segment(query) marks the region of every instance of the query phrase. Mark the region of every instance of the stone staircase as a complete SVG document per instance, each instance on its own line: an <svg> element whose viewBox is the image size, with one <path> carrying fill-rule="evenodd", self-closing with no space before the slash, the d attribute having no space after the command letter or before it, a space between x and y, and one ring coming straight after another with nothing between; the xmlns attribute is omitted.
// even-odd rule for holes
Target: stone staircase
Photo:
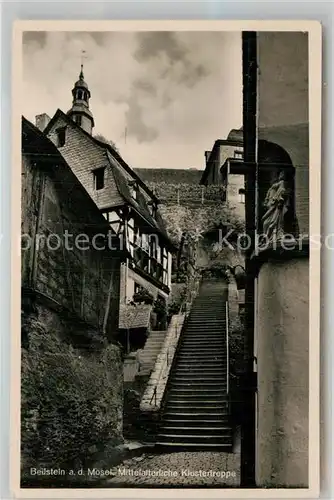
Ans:
<svg viewBox="0 0 334 500"><path fill-rule="evenodd" d="M227 285L223 282L202 282L197 298L194 301L186 324L181 336L166 390L166 394L162 412L161 424L157 438L157 445L170 448L195 449L220 449L226 451L232 451L232 428L229 422L229 409L227 389L226 309L227 293Z"/></svg>
<svg viewBox="0 0 334 500"><path fill-rule="evenodd" d="M139 356L140 367L139 376L149 376L154 367L156 360L161 349L166 336L166 331L155 331L151 331L143 348Z"/></svg>

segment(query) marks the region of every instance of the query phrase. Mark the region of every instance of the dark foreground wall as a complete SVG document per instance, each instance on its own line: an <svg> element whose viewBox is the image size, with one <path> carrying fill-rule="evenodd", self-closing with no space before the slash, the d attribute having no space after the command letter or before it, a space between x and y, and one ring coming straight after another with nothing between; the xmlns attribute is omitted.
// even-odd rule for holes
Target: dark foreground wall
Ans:
<svg viewBox="0 0 334 500"><path fill-rule="evenodd" d="M258 280L258 304L256 350L258 366L257 450L257 486L262 487L308 487L309 391L309 264L307 257L283 262L267 262L261 267Z"/></svg>
<svg viewBox="0 0 334 500"><path fill-rule="evenodd" d="M115 449L122 441L123 387L123 371L120 347L115 344L118 327L121 253L115 245L111 251L107 239L109 226L92 200L73 174L60 154L50 141L30 123L23 119L22 164L22 250L21 275L22 285L21 318L22 323L21 408L21 451L22 479L29 485L35 478L29 475L30 467L61 467L67 470L90 466L97 454L106 449Z"/></svg>

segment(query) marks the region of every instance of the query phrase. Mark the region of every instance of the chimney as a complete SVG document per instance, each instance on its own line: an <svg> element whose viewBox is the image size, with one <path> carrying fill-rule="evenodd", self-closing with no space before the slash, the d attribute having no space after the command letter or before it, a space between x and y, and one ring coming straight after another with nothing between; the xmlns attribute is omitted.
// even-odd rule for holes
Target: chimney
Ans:
<svg viewBox="0 0 334 500"><path fill-rule="evenodd" d="M47 126L51 119L46 113L41 114L37 115L36 114L35 121L36 127L43 132Z"/></svg>

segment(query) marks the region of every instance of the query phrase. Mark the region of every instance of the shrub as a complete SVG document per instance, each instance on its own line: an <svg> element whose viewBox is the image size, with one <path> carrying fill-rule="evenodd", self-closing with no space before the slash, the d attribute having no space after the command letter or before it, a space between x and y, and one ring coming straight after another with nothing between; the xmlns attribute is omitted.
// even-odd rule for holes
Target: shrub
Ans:
<svg viewBox="0 0 334 500"><path fill-rule="evenodd" d="M138 304L143 303L148 305L153 304L154 300L154 298L152 294L147 290L142 288L142 289L133 295L133 302L138 303Z"/></svg>
<svg viewBox="0 0 334 500"><path fill-rule="evenodd" d="M237 374L242 372L244 368L244 351L245 329L244 323L239 315L231 318L229 325L229 341L230 363L230 369L233 374Z"/></svg>
<svg viewBox="0 0 334 500"><path fill-rule="evenodd" d="M210 265L205 268L201 269L201 274L203 279L223 279L227 281L228 283L228 272L227 274L228 267L226 264L220 263L211 263Z"/></svg>
<svg viewBox="0 0 334 500"><path fill-rule="evenodd" d="M172 283L186 283L188 276L187 270L183 268L182 268L178 270L177 271L172 277Z"/></svg>
<svg viewBox="0 0 334 500"><path fill-rule="evenodd" d="M36 321L31 323L28 335L29 347L22 350L21 389L21 449L23 466L29 467L35 464L46 466L51 465L59 467L86 467L99 443L105 444L111 442L116 445L121 442L122 371L118 347L111 345L105 347L97 354L92 353L84 356L76 349L60 340L53 332L47 332L41 324Z"/></svg>

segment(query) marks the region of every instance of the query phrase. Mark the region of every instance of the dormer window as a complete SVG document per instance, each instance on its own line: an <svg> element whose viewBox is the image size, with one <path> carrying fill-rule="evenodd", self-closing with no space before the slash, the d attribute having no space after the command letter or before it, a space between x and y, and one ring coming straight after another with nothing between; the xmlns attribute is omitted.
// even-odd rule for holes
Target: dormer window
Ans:
<svg viewBox="0 0 334 500"><path fill-rule="evenodd" d="M65 145L66 141L66 127L61 127L56 129L57 141L57 147L62 147Z"/></svg>
<svg viewBox="0 0 334 500"><path fill-rule="evenodd" d="M94 188L96 191L99 190L103 189L105 184L105 167L104 167L94 170L93 172Z"/></svg>
<svg viewBox="0 0 334 500"><path fill-rule="evenodd" d="M239 189L239 202L241 203L245 203L245 189Z"/></svg>
<svg viewBox="0 0 334 500"><path fill-rule="evenodd" d="M137 201L138 195L138 186L136 182L131 182L130 185L130 189L132 198Z"/></svg>
<svg viewBox="0 0 334 500"><path fill-rule="evenodd" d="M154 202L150 202L152 203L149 203L149 210L150 214L154 219L156 216L157 207L156 204Z"/></svg>

